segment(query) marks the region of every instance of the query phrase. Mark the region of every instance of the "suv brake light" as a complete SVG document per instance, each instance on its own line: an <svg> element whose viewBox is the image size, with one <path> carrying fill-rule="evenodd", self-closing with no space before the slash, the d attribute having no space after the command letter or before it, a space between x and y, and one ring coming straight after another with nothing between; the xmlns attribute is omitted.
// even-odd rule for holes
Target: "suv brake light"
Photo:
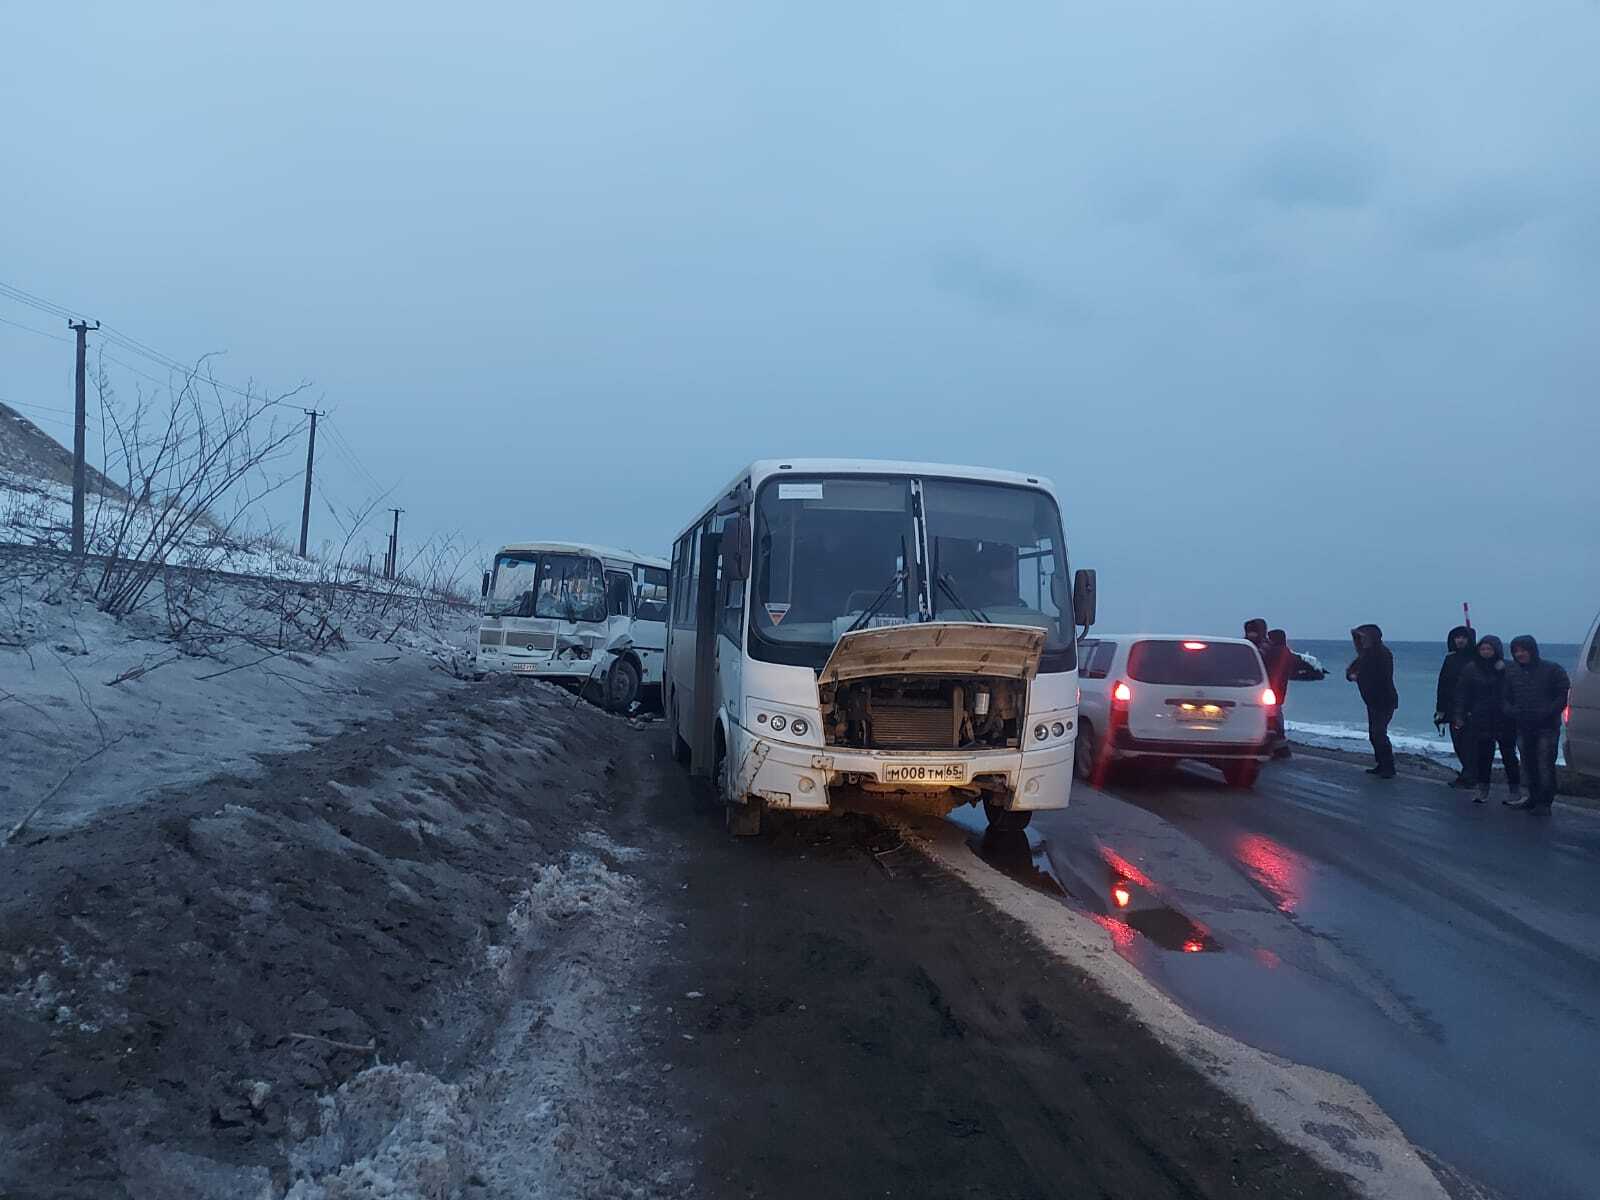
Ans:
<svg viewBox="0 0 1600 1200"><path fill-rule="evenodd" d="M1125 706L1131 702L1132 696L1132 689L1126 681L1118 681L1115 685L1112 692L1112 701L1116 704Z"/></svg>
<svg viewBox="0 0 1600 1200"><path fill-rule="evenodd" d="M1264 707L1272 707L1278 705L1278 698L1273 688L1269 687L1263 689L1261 696L1261 702Z"/></svg>

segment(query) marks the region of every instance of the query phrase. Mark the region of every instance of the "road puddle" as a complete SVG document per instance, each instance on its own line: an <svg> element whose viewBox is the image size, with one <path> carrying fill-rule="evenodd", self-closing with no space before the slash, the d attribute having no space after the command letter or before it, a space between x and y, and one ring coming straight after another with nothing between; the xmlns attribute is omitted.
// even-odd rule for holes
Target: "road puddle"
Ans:
<svg viewBox="0 0 1600 1200"><path fill-rule="evenodd" d="M977 821L958 811L949 818L967 834L967 845L983 861L1024 886L1084 910L1110 933L1119 950L1128 950L1139 936L1160 950L1176 953L1206 953L1219 951L1224 947L1209 929L1161 899L1151 878L1112 848L1100 843L1098 860L1089 871L1069 864L1070 885L1058 872L1043 838L1030 830L1005 832L979 827ZM1082 878L1086 873L1096 877L1092 881Z"/></svg>

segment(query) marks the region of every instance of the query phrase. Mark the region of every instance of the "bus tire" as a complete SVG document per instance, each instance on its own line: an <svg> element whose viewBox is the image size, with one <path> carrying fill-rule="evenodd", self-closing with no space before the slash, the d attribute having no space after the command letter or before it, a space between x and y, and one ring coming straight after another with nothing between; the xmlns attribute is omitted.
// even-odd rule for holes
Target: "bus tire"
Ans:
<svg viewBox="0 0 1600 1200"><path fill-rule="evenodd" d="M640 687L640 673L636 664L629 658L619 657L613 663L606 677L605 690L605 707L612 712L626 712L638 698Z"/></svg>
<svg viewBox="0 0 1600 1200"><path fill-rule="evenodd" d="M990 829L1000 832L1019 832L1027 827L1031 820L1032 812L1007 809L985 798L984 803L985 815Z"/></svg>
<svg viewBox="0 0 1600 1200"><path fill-rule="evenodd" d="M672 757L678 764L686 767L690 765L691 757L691 746L680 734L679 716L675 691L673 691L668 709L668 719L670 724L672 745Z"/></svg>
<svg viewBox="0 0 1600 1200"><path fill-rule="evenodd" d="M715 777L717 794L723 805L726 830L734 837L758 837L762 831L764 812L764 804L751 796L735 800L733 794L732 761L719 732L717 739L717 763Z"/></svg>

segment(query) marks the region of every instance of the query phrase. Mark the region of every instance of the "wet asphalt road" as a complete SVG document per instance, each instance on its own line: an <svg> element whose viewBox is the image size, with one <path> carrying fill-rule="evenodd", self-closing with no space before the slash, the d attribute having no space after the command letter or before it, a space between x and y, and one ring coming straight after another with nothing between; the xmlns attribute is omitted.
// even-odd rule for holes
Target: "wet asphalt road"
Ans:
<svg viewBox="0 0 1600 1200"><path fill-rule="evenodd" d="M1070 810L1038 816L1025 839L986 839L985 858L1097 914L1121 952L1206 1022L1266 1051L1337 1072L1362 1084L1422 1148L1460 1174L1457 1193L1554 1198L1600 1197L1600 814L1561 805L1543 819L1503 808L1499 792L1486 807L1419 775L1377 781L1357 764L1302 755L1268 767L1254 792L1227 789L1216 773L1198 765L1167 776L1120 778L1103 792L1078 784Z"/></svg>

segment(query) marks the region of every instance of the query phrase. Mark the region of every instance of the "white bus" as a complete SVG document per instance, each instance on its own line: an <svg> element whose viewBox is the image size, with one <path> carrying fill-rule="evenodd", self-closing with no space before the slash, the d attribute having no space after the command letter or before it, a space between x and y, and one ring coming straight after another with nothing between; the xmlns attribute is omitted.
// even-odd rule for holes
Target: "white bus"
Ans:
<svg viewBox="0 0 1600 1200"><path fill-rule="evenodd" d="M665 560L613 548L581 543L548 541L509 544L500 550L482 582L483 610L478 633L474 673L478 676L499 672L534 676L581 688L613 711L624 711L647 690L660 688L665 646L669 566Z"/></svg>
<svg viewBox="0 0 1600 1200"><path fill-rule="evenodd" d="M675 541L664 704L677 759L715 781L735 834L759 833L765 810L822 811L876 800L944 811L962 803L983 804L991 827L1020 830L1035 810L1066 806L1072 781L1077 701L1075 622L1093 623L1094 575L1080 571L1071 592L1059 509L1050 482L1034 475L966 467L836 459L755 461L712 499Z"/></svg>

